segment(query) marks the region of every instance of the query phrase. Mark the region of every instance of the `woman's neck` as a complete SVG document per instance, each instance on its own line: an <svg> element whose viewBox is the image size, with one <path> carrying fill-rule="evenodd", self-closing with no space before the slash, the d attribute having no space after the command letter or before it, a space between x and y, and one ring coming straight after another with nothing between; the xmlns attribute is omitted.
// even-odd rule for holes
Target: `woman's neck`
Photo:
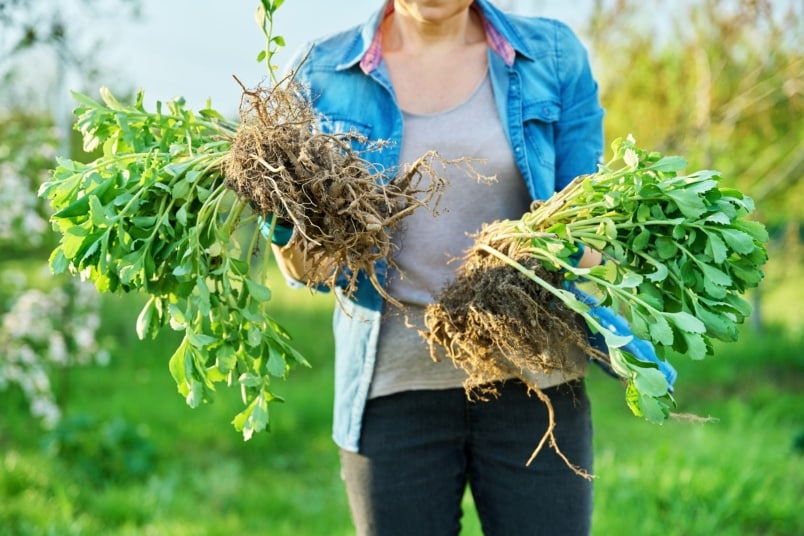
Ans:
<svg viewBox="0 0 804 536"><path fill-rule="evenodd" d="M427 10L415 10L403 1L396 1L393 14L385 19L383 30L383 48L385 52L403 52L414 54L423 52L432 53L454 49L484 41L485 36L479 16L472 9L462 8Z"/></svg>

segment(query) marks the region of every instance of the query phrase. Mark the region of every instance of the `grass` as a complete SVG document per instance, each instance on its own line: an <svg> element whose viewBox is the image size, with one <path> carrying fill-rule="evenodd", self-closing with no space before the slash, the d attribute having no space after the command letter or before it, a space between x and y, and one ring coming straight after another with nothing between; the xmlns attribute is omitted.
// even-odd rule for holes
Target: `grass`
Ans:
<svg viewBox="0 0 804 536"><path fill-rule="evenodd" d="M330 330L331 298L276 288L272 307L277 320L298 337L297 344L313 366L292 371L289 380L274 387L288 402L271 406L272 430L245 443L229 424L240 405L236 391L221 390L215 403L193 410L183 403L167 370L167 360L176 342L175 334L165 333L156 341L137 341L132 329L140 301L132 297L107 299L105 335L114 347L110 366L73 369L56 381L69 417L61 441L70 447L57 456L43 446L48 435L31 423L21 394L3 390L0 411L0 535L216 535L248 533L279 535L350 535L352 531L335 448L330 438L333 346ZM671 421L659 427L633 417L627 410L620 385L595 368L588 381L594 409L596 448L596 507L593 534L686 535L804 535L801 498L804 494L804 396L804 361L800 355L802 334L786 328L769 329L761 334L746 330L738 344L719 345L716 357L702 361L679 363L678 411L717 418L714 422ZM481 534L470 496L464 499L464 536Z"/></svg>

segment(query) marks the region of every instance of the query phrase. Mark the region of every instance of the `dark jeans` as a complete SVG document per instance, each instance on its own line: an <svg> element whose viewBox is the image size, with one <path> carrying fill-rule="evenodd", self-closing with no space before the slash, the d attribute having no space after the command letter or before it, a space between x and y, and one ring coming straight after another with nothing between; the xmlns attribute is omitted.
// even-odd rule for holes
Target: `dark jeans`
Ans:
<svg viewBox="0 0 804 536"><path fill-rule="evenodd" d="M483 402L468 401L462 389L405 392L369 400L365 412L359 454L341 450L341 462L354 523L360 535L446 536L459 534L462 496L468 481L485 535L534 535L587 536L590 532L592 508L592 483L576 474L546 445L529 467L525 465L547 426L547 412L543 403L520 382L510 381L501 386L501 397ZM552 402L556 416L556 436L559 447L572 463L592 472L592 429L589 403L583 382L578 381L545 390Z"/></svg>

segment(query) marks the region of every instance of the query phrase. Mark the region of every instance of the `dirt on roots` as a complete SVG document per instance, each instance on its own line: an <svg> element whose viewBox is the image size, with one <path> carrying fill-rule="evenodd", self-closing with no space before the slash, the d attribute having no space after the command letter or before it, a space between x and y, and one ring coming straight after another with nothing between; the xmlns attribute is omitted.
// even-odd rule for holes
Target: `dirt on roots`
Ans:
<svg viewBox="0 0 804 536"><path fill-rule="evenodd" d="M308 278L309 286L332 286L345 275L347 293L354 290L359 272L364 272L377 290L392 304L399 305L378 282L374 263L383 258L393 265L394 248L392 236L405 217L422 206L436 214L446 181L434 166L464 164L472 174L471 161L446 161L433 151L391 176L364 158L365 152L383 148L387 142L367 139L356 133L323 133L317 126L317 117L302 86L289 77L271 87L243 88L240 110L240 128L233 139L225 170L227 186L264 218L274 216L293 225L306 255L326 260L333 269L325 275ZM549 372L571 368L570 353L576 347L593 353L576 315L545 289L483 247L487 246L502 252L556 287L560 287L563 276L560 272L547 270L536 259L516 255L514 244L500 244L481 232L453 282L425 312L426 331L421 332L435 357L441 349L470 376L465 385L468 395L478 397L495 396L494 383L516 375L547 405L550 425L527 463L528 465L547 442L577 474L590 478L584 470L571 464L558 448L554 434L555 419L551 400L528 378L527 371Z"/></svg>
<svg viewBox="0 0 804 536"><path fill-rule="evenodd" d="M468 377L464 385L468 396L482 399L498 395L496 385L515 375L546 405L549 416L549 426L527 463L531 463L546 443L579 475L590 478L588 473L570 462L559 449L554 436L555 418L552 402L534 382L532 373L570 372L578 367L577 355L579 351L598 357L603 357L599 351L591 347L581 319L550 292L508 262L489 252L490 248L513 260L555 288L562 288L563 274L559 270L547 270L540 261L530 256L517 254L515 243L502 243L481 231L476 237L475 245L467 254L454 282L445 289L425 311L425 329L421 333L429 346L433 360L443 351L458 366L467 372Z"/></svg>
<svg viewBox="0 0 804 536"><path fill-rule="evenodd" d="M232 142L226 168L227 184L258 213L267 218L271 215L294 226L306 255L326 260L332 270L325 275L307 278L311 287L322 285L333 287L341 275L348 279L347 293L353 290L360 270L364 271L380 293L390 299L377 280L374 267L376 260L393 258L392 235L402 219L421 206L435 212L446 182L434 168L434 163L448 164L436 152L430 152L392 177L384 170L378 169L364 158L364 152L381 149L386 142L369 140L354 132L326 133L317 128L317 116L305 94L305 88L288 77L272 87L243 88L240 110L240 126Z"/></svg>

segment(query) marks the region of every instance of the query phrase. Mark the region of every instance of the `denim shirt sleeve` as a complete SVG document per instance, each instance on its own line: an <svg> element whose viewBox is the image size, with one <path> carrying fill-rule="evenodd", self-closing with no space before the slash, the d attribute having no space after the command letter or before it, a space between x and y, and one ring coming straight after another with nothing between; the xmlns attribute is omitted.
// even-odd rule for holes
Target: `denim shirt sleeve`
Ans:
<svg viewBox="0 0 804 536"><path fill-rule="evenodd" d="M599 102L598 85L593 76L587 52L581 43L569 27L562 23L555 22L556 50L555 54L561 100L561 113L555 129L556 175L556 192L562 189L577 176L596 172L603 153L603 120L604 112Z"/></svg>

